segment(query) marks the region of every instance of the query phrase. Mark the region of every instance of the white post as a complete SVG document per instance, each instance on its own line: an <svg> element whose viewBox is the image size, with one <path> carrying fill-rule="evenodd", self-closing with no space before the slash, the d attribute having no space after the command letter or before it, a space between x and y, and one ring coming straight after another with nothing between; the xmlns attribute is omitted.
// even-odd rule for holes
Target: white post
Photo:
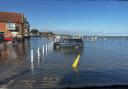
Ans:
<svg viewBox="0 0 128 89"><path fill-rule="evenodd" d="M42 50L43 56L43 60L44 58L44 44Z"/></svg>
<svg viewBox="0 0 128 89"><path fill-rule="evenodd" d="M33 49L31 49L31 62L33 62Z"/></svg>
<svg viewBox="0 0 128 89"><path fill-rule="evenodd" d="M47 43L46 45L46 58L47 56Z"/></svg>
<svg viewBox="0 0 128 89"><path fill-rule="evenodd" d="M38 53L38 57L40 57L40 48L38 48L37 53Z"/></svg>
<svg viewBox="0 0 128 89"><path fill-rule="evenodd" d="M32 73L34 71L34 67L33 60L34 55L33 54L33 49L31 49L31 67Z"/></svg>
<svg viewBox="0 0 128 89"><path fill-rule="evenodd" d="M38 67L40 63L40 49L39 47L37 51L38 55Z"/></svg>

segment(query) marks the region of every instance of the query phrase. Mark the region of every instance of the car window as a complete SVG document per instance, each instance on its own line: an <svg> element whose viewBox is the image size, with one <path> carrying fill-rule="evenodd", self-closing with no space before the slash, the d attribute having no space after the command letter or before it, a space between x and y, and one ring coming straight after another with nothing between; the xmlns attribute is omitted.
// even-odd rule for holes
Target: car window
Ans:
<svg viewBox="0 0 128 89"><path fill-rule="evenodd" d="M71 41L67 39L63 41L66 43L69 43Z"/></svg>
<svg viewBox="0 0 128 89"><path fill-rule="evenodd" d="M82 40L78 39L71 39L68 41L73 42L82 42Z"/></svg>

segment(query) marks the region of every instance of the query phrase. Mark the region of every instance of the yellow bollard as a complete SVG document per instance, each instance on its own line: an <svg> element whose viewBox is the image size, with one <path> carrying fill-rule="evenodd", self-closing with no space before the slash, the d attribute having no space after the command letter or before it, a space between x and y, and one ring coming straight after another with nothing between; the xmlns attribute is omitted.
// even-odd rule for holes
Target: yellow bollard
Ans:
<svg viewBox="0 0 128 89"><path fill-rule="evenodd" d="M72 65L73 68L76 68L78 65L80 57L80 53L76 58L73 64Z"/></svg>

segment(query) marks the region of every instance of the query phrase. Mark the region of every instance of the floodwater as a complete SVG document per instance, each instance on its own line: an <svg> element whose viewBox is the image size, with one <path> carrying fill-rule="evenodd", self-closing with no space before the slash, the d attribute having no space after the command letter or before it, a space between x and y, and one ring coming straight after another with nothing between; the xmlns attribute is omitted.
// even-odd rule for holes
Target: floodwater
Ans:
<svg viewBox="0 0 128 89"><path fill-rule="evenodd" d="M53 42L49 40L46 38L32 38L29 40L25 40L25 42L14 44L9 44L7 48L7 50L1 52L0 59L0 88L7 89L26 89L51 88L49 89L56 88L76 87L91 86L113 85L128 85L128 39L125 37L114 37L109 38L100 38L96 40L91 40L85 39L84 42L84 48L82 49L77 49L63 48L59 50L54 50L53 47ZM72 65L79 53L80 57L78 66L76 69L72 68Z"/></svg>

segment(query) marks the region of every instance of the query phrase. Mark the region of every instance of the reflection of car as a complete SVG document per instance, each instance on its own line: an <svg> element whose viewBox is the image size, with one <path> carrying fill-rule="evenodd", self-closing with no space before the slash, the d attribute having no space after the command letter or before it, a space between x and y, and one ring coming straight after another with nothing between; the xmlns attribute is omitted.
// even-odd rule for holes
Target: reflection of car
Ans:
<svg viewBox="0 0 128 89"><path fill-rule="evenodd" d="M7 47L5 42L0 42L0 51L6 50Z"/></svg>
<svg viewBox="0 0 128 89"><path fill-rule="evenodd" d="M4 40L8 42L8 41L12 41L14 39L10 38L4 38Z"/></svg>
<svg viewBox="0 0 128 89"><path fill-rule="evenodd" d="M82 39L61 39L60 41L56 42L54 42L53 47L56 49L60 49L62 47L71 47L76 48L74 49L80 48L84 46L84 43Z"/></svg>
<svg viewBox="0 0 128 89"><path fill-rule="evenodd" d="M4 41L4 37L3 32L0 32L0 51L7 49L6 48L6 43Z"/></svg>

